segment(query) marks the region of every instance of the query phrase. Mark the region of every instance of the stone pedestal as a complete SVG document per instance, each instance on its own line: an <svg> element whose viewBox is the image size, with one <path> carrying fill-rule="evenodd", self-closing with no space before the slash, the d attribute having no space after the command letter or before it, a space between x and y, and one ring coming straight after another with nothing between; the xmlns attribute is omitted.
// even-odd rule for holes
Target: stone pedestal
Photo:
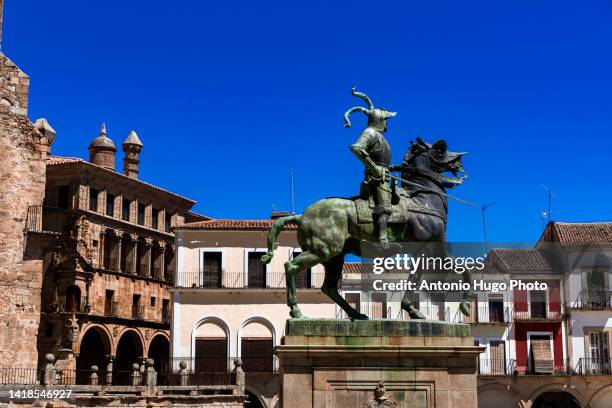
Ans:
<svg viewBox="0 0 612 408"><path fill-rule="evenodd" d="M378 320L358 321L327 319L292 319L287 321L283 343L274 350L279 357L281 388L281 408L307 407L352 408L398 407L407 408L477 408L476 375L476 358L483 348L475 346L468 325L419 320Z"/></svg>

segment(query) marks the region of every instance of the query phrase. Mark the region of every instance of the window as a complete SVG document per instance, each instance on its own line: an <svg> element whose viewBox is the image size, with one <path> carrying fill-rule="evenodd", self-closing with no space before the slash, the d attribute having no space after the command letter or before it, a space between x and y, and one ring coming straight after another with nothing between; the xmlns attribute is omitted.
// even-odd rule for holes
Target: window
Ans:
<svg viewBox="0 0 612 408"><path fill-rule="evenodd" d="M171 232L171 228L172 224L171 225L172 214L167 212L166 211L165 218L165 231L167 232Z"/></svg>
<svg viewBox="0 0 612 408"><path fill-rule="evenodd" d="M504 374L506 365L505 362L505 344L503 340L490 340L489 344L490 360L489 364L490 374Z"/></svg>
<svg viewBox="0 0 612 408"><path fill-rule="evenodd" d="M53 325L52 323L48 323L46 324L45 335L47 337L53 337Z"/></svg>
<svg viewBox="0 0 612 408"><path fill-rule="evenodd" d="M427 316L428 318L436 320L445 321L445 299L444 294L438 293L431 293L431 316Z"/></svg>
<svg viewBox="0 0 612 408"><path fill-rule="evenodd" d="M145 221L145 211L146 205L139 203L138 202L137 213L137 223L140 225L144 225Z"/></svg>
<svg viewBox="0 0 612 408"><path fill-rule="evenodd" d="M371 312L372 318L384 318L384 319L388 318L387 307L387 297L385 293L372 293L371 298L372 306L372 310Z"/></svg>
<svg viewBox="0 0 612 408"><path fill-rule="evenodd" d="M533 335L529 336L530 354L531 372L534 374L541 374L545 373L548 374L552 373L554 364L551 346L551 335L546 334L544 335Z"/></svg>
<svg viewBox="0 0 612 408"><path fill-rule="evenodd" d="M69 185L58 186L58 207L62 209L68 209L70 206L70 190Z"/></svg>
<svg viewBox="0 0 612 408"><path fill-rule="evenodd" d="M609 348L609 337L607 332L599 331L601 332L591 332L589 335L590 360L587 364L586 371L594 374L611 374L611 370Z"/></svg>
<svg viewBox="0 0 612 408"><path fill-rule="evenodd" d="M130 211L131 201L124 198L123 197L122 204L122 220L126 221L130 221Z"/></svg>
<svg viewBox="0 0 612 408"><path fill-rule="evenodd" d="M107 193L106 198L106 215L109 216L113 217L114 215L114 207L115 195Z"/></svg>
<svg viewBox="0 0 612 408"><path fill-rule="evenodd" d="M221 267L222 263L222 252L205 252L202 254L203 258L203 265L202 272L203 274L201 282L201 287L210 288L222 288L222 271Z"/></svg>
<svg viewBox="0 0 612 408"><path fill-rule="evenodd" d="M150 300L150 305L151 307L155 307L156 305L156 297L152 296Z"/></svg>
<svg viewBox="0 0 612 408"><path fill-rule="evenodd" d="M152 228L154 229L158 229L159 210L155 208L153 208L152 211Z"/></svg>
<svg viewBox="0 0 612 408"><path fill-rule="evenodd" d="M113 301L114 297L114 291L112 290L106 290L105 294L104 313L104 314L108 316L112 316L116 315L117 306L116 302Z"/></svg>
<svg viewBox="0 0 612 408"><path fill-rule="evenodd" d="M607 306L608 302L605 283L606 279L605 272L602 270L593 270L587 272L587 291L588 297L587 299L588 307L597 308L603 308Z"/></svg>
<svg viewBox="0 0 612 408"><path fill-rule="evenodd" d="M543 319L547 317L546 292L544 291L530 291L530 298L531 318L536 319Z"/></svg>
<svg viewBox="0 0 612 408"><path fill-rule="evenodd" d="M352 307L359 312L361 312L361 308L360 293L345 293L345 298L347 302Z"/></svg>
<svg viewBox="0 0 612 408"><path fill-rule="evenodd" d="M494 322L499 323L505 321L504 316L503 295L489 295L488 303L489 309L489 322Z"/></svg>
<svg viewBox="0 0 612 408"><path fill-rule="evenodd" d="M163 299L162 302L162 322L167 323L169 323L169 315L170 317L169 310L169 299Z"/></svg>
<svg viewBox="0 0 612 408"><path fill-rule="evenodd" d="M261 263L261 258L264 254L264 252L248 252L248 264L247 268L248 274L248 287L259 288L266 288L266 266L262 261Z"/></svg>
<svg viewBox="0 0 612 408"><path fill-rule="evenodd" d="M99 191L93 188L89 188L89 210L92 211L98 211L98 199Z"/></svg>
<svg viewBox="0 0 612 408"><path fill-rule="evenodd" d="M196 338L195 347L195 372L226 372L228 365L227 342L227 338Z"/></svg>
<svg viewBox="0 0 612 408"><path fill-rule="evenodd" d="M144 311L142 306L141 308L141 295L137 294L133 294L132 307L132 318L137 319L142 319L143 317Z"/></svg>

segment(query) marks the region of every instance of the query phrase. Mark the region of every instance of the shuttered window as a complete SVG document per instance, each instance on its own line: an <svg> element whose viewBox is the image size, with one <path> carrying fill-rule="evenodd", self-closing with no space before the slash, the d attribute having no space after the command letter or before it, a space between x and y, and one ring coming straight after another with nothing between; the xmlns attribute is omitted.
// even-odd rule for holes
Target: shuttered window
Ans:
<svg viewBox="0 0 612 408"><path fill-rule="evenodd" d="M371 296L372 306L372 310L371 314L372 318L388 318L387 313L387 297L385 293L373 293Z"/></svg>
<svg viewBox="0 0 612 408"><path fill-rule="evenodd" d="M553 373L553 357L551 347L551 339L549 335L538 335L530 337L530 345L532 369L533 373Z"/></svg>

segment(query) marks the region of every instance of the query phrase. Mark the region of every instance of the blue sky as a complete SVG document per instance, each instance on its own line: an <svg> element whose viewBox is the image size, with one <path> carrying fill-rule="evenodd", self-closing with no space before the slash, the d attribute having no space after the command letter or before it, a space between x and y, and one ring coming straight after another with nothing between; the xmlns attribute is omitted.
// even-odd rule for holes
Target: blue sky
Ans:
<svg viewBox="0 0 612 408"><path fill-rule="evenodd" d="M609 1L473 2L346 2L334 1L283 2L121 1L60 1L6 0L2 50L31 77L30 118L46 117L57 131L54 154L87 157L87 146L105 120L109 135L118 146L133 128L144 142L140 178L199 201L194 210L219 218L267 218L273 205L279 210L290 209L289 166L294 168L297 211L324 196L349 196L357 192L363 168L348 150L365 122L355 114L353 129L343 129L342 113L358 101L349 95L352 84L368 93L376 104L399 112L390 122L388 136L396 163L402 159L410 139L420 136L427 140L446 139L451 150L470 151L464 162L471 178L452 193L477 203L497 202L486 214L490 241L535 241L542 229L540 213L546 205L545 183L554 190L553 221L610 221L612 190L609 186L612 144L612 5ZM457 242L482 240L480 210L451 202L448 238Z"/></svg>

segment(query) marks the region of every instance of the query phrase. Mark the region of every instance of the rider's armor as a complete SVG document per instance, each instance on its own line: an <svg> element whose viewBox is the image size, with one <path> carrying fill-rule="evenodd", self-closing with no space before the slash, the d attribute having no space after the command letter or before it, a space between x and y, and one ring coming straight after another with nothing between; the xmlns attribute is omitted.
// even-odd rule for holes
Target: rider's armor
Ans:
<svg viewBox="0 0 612 408"><path fill-rule="evenodd" d="M363 99L368 103L369 109L358 107L351 108L345 114L345 121L348 128L351 124L348 116L355 111L360 111L366 114L368 118L368 125L359 138L351 147L351 151L363 162L366 168L364 180L361 185L360 193L364 198L373 197L375 205L373 212L376 238L380 242L387 242L386 226L392 211L391 202L391 190L388 180L388 176L391 159L391 147L382 134L387 130L386 122L389 117L393 117L396 113L375 108L370 100L365 94L358 92L353 88L353 94Z"/></svg>

